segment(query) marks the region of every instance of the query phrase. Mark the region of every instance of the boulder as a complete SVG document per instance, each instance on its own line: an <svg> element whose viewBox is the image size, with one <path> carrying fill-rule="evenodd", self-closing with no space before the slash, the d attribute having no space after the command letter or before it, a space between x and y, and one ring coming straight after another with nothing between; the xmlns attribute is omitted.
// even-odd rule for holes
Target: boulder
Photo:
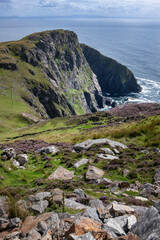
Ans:
<svg viewBox="0 0 160 240"><path fill-rule="evenodd" d="M70 199L65 199L65 207L71 209L78 210L82 210L87 208L88 207L75 201Z"/></svg>
<svg viewBox="0 0 160 240"><path fill-rule="evenodd" d="M119 224L118 224L114 218L112 219L108 219L108 221L104 224L102 225L102 229L106 231L110 234L111 238L115 238L122 235L126 235L126 234Z"/></svg>
<svg viewBox="0 0 160 240"><path fill-rule="evenodd" d="M111 209L110 207L110 212L114 217L119 216L126 214L134 214L134 209L132 207L125 205L113 203Z"/></svg>
<svg viewBox="0 0 160 240"><path fill-rule="evenodd" d="M83 229L85 230L83 231L90 232L97 232L102 231L101 228L101 223L96 221L93 219L86 217L81 216L81 217L76 220L75 223Z"/></svg>
<svg viewBox="0 0 160 240"><path fill-rule="evenodd" d="M17 160L13 160L13 163L12 163L15 167L19 167L20 165L20 164Z"/></svg>
<svg viewBox="0 0 160 240"><path fill-rule="evenodd" d="M20 218L17 217L15 218L10 219L9 228L13 228L18 227L20 226L21 222Z"/></svg>
<svg viewBox="0 0 160 240"><path fill-rule="evenodd" d="M29 237L31 237L31 239L38 240L42 239L41 238L41 234L35 229L33 229L29 231L28 236Z"/></svg>
<svg viewBox="0 0 160 240"><path fill-rule="evenodd" d="M87 207L83 214L84 217L87 217L92 219L96 221L101 223L101 220L100 220L98 215L96 209L91 207Z"/></svg>
<svg viewBox="0 0 160 240"><path fill-rule="evenodd" d="M148 199L140 196L136 196L135 199L138 200L142 201L143 202L147 202L148 200Z"/></svg>
<svg viewBox="0 0 160 240"><path fill-rule="evenodd" d="M102 170L98 168L93 166L89 166L88 170L86 174L86 179L91 180L100 179L104 176L105 172Z"/></svg>
<svg viewBox="0 0 160 240"><path fill-rule="evenodd" d="M100 158L107 160L110 160L119 159L119 157L113 155L107 154L97 154L97 157Z"/></svg>
<svg viewBox="0 0 160 240"><path fill-rule="evenodd" d="M158 170L157 168L154 176L154 180L156 185L160 185L160 168L158 168Z"/></svg>
<svg viewBox="0 0 160 240"><path fill-rule="evenodd" d="M65 238L67 239L70 234L75 234L73 235L77 236L85 234L85 232L80 226L75 223L73 223L69 230L65 232Z"/></svg>
<svg viewBox="0 0 160 240"><path fill-rule="evenodd" d="M7 160L14 159L16 157L16 153L14 149L12 148L6 148L8 149L4 149L2 153L1 152L2 160Z"/></svg>
<svg viewBox="0 0 160 240"><path fill-rule="evenodd" d="M79 189L75 189L74 192L76 196L76 198L85 198L86 196L84 192L81 188L77 188Z"/></svg>
<svg viewBox="0 0 160 240"><path fill-rule="evenodd" d="M159 200L155 203L155 207L158 211L160 214L160 200Z"/></svg>
<svg viewBox="0 0 160 240"><path fill-rule="evenodd" d="M46 225L45 221L39 221L37 227L39 233L40 231L41 235L43 235L47 232L48 228L47 223Z"/></svg>
<svg viewBox="0 0 160 240"><path fill-rule="evenodd" d="M50 230L54 231L60 228L60 218L59 220L58 214L54 213L52 213L50 217L45 221L47 225L47 228Z"/></svg>
<svg viewBox="0 0 160 240"><path fill-rule="evenodd" d="M57 180L55 179L62 180L71 180L74 176L74 172L72 171L70 171L60 166L57 170L50 175L47 180Z"/></svg>
<svg viewBox="0 0 160 240"><path fill-rule="evenodd" d="M158 194L156 190L157 186L154 185L149 183L145 183L142 187L142 191L140 193L141 196L147 197L153 195L153 196L157 196Z"/></svg>
<svg viewBox="0 0 160 240"><path fill-rule="evenodd" d="M20 232L16 231L8 234L7 234L5 238L3 239L6 240L18 240L19 238L18 237ZM35 240L36 240L36 239L35 238ZM38 239L37 238L37 240L38 240Z"/></svg>
<svg viewBox="0 0 160 240"><path fill-rule="evenodd" d="M139 217L143 216L148 209L147 207L132 205L129 206L132 207L134 210L134 214Z"/></svg>
<svg viewBox="0 0 160 240"><path fill-rule="evenodd" d="M131 231L132 233L136 234L139 238L140 240L155 239L160 239L160 227L159 229L160 223L160 215L158 211L154 206L150 207L142 217L138 220L136 224L132 226ZM153 233L157 235L155 236L158 238L151 238L151 236Z"/></svg>
<svg viewBox="0 0 160 240"><path fill-rule="evenodd" d="M97 144L107 144L111 147L114 148L118 147L124 149L128 148L127 147L127 146L119 142L114 141L104 138L102 139L97 139L93 140L89 139L85 141L78 144L75 144L73 147L74 150L78 151L85 150L89 149L92 145Z"/></svg>
<svg viewBox="0 0 160 240"><path fill-rule="evenodd" d="M45 152L47 154L52 154L53 155L58 153L59 151L58 147L57 147L53 145L51 146L46 147Z"/></svg>
<svg viewBox="0 0 160 240"><path fill-rule="evenodd" d="M75 169L76 168L80 168L79 167L88 163L89 161L90 163L90 159L88 159L82 158L81 160L74 164Z"/></svg>
<svg viewBox="0 0 160 240"><path fill-rule="evenodd" d="M40 201L39 201L30 206L29 209L33 210L34 212L40 214L38 213L43 213L46 208L47 208L49 204L47 200L42 200Z"/></svg>
<svg viewBox="0 0 160 240"><path fill-rule="evenodd" d="M19 165L24 166L28 161L28 155L26 154L21 154L17 156L17 161L21 164Z"/></svg>

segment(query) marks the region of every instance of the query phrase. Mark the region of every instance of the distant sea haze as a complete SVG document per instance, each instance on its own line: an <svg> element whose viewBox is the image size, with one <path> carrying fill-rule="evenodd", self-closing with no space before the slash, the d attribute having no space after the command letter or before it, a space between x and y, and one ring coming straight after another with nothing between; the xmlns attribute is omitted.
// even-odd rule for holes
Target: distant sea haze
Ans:
<svg viewBox="0 0 160 240"><path fill-rule="evenodd" d="M117 103L130 102L160 102L160 19L142 19L96 18L0 18L0 42L18 40L29 34L46 30L61 29L74 31L78 35L79 41L99 50L103 54L116 60L129 68L133 72L142 88L142 92L138 94L131 94L128 96L120 98L116 98Z"/></svg>

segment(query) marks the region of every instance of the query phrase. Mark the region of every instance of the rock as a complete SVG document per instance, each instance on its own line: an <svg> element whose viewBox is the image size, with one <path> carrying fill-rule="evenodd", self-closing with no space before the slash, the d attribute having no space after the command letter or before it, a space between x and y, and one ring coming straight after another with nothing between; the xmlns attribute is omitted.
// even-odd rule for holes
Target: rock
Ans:
<svg viewBox="0 0 160 240"><path fill-rule="evenodd" d="M8 197L3 197L5 196L1 197L0 198L0 216L2 216L6 214L7 214L8 210Z"/></svg>
<svg viewBox="0 0 160 240"><path fill-rule="evenodd" d="M114 141L104 138L102 139L97 139L93 140L89 139L85 141L80 143L73 146L73 149L77 151L80 151L84 149L85 150L89 149L93 144L108 144L109 146L113 148L117 147L125 149L127 148L127 146L119 142Z"/></svg>
<svg viewBox="0 0 160 240"><path fill-rule="evenodd" d="M47 153L45 154L50 154L54 155L58 153L59 151L58 147L57 147L53 145L51 146L46 147L45 152Z"/></svg>
<svg viewBox="0 0 160 240"><path fill-rule="evenodd" d="M20 163L18 161L14 160L13 159L13 164L15 167L19 167L20 165Z"/></svg>
<svg viewBox="0 0 160 240"><path fill-rule="evenodd" d="M21 164L19 165L24 166L28 161L28 155L26 154L21 154L17 156L17 161Z"/></svg>
<svg viewBox="0 0 160 240"><path fill-rule="evenodd" d="M100 158L108 160L120 159L116 156L107 154L97 154L97 157Z"/></svg>
<svg viewBox="0 0 160 240"><path fill-rule="evenodd" d="M117 237L119 238L115 238L112 240L138 240L138 239L137 235L133 234L134 233L129 233L129 235L125 236Z"/></svg>
<svg viewBox="0 0 160 240"><path fill-rule="evenodd" d="M53 201L58 202L62 202L63 198L63 191L58 188L55 189L51 191L53 197Z"/></svg>
<svg viewBox="0 0 160 240"><path fill-rule="evenodd" d="M57 179L62 180L71 180L74 176L74 172L72 171L70 171L60 166L57 170L50 175L47 180L53 180Z"/></svg>
<svg viewBox="0 0 160 240"><path fill-rule="evenodd" d="M120 153L115 147L113 150L115 154L119 154Z"/></svg>
<svg viewBox="0 0 160 240"><path fill-rule="evenodd" d="M143 216L148 209L147 207L140 206L130 205L130 208L131 206L134 210L135 215L139 217Z"/></svg>
<svg viewBox="0 0 160 240"><path fill-rule="evenodd" d="M69 199L65 199L65 207L71 209L78 210L82 210L87 208L88 207L84 205L76 202L73 200Z"/></svg>
<svg viewBox="0 0 160 240"><path fill-rule="evenodd" d="M124 169L123 171L123 175L126 177L129 173L129 170L128 169Z"/></svg>
<svg viewBox="0 0 160 240"><path fill-rule="evenodd" d="M128 217L127 226L127 227L129 231L132 227L137 221L136 217L133 215L132 215Z"/></svg>
<svg viewBox="0 0 160 240"><path fill-rule="evenodd" d="M126 188L130 187L130 184L128 182L122 181L124 182L119 182L118 185L120 189Z"/></svg>
<svg viewBox="0 0 160 240"><path fill-rule="evenodd" d="M14 240L20 239L15 237L19 236L19 233L21 232L16 231L14 232L7 234L5 238L3 239L6 240L11 240L16 239ZM38 240L38 239L37 238L37 240Z"/></svg>
<svg viewBox="0 0 160 240"><path fill-rule="evenodd" d="M58 229L59 231L60 225L60 220L58 216L58 214L54 213L52 213L50 217L46 220L46 222L48 229L52 230L53 231L57 230Z"/></svg>
<svg viewBox="0 0 160 240"><path fill-rule="evenodd" d="M11 228L18 227L19 227L19 226L21 222L20 218L17 217L15 218L10 219L9 227Z"/></svg>
<svg viewBox="0 0 160 240"><path fill-rule="evenodd" d="M43 147L35 151L37 154L42 154L44 151L45 153L46 147Z"/></svg>
<svg viewBox="0 0 160 240"><path fill-rule="evenodd" d="M40 214L38 213L43 213L46 208L47 208L49 204L47 200L42 200L40 201L39 201L35 203L31 206L28 208L30 209L34 211L34 212Z"/></svg>
<svg viewBox="0 0 160 240"><path fill-rule="evenodd" d="M80 226L75 223L73 223L69 230L65 232L65 238L67 239L70 234L75 234L73 235L77 236L85 234L85 232Z"/></svg>
<svg viewBox="0 0 160 240"><path fill-rule="evenodd" d="M154 176L154 180L156 185L160 185L160 168L158 168L158 170L157 168Z"/></svg>
<svg viewBox="0 0 160 240"><path fill-rule="evenodd" d="M143 202L147 202L148 200L148 199L143 197L137 196L134 198Z"/></svg>
<svg viewBox="0 0 160 240"><path fill-rule="evenodd" d="M12 148L7 148L6 150L5 148L1 154L2 157L5 157L1 159L3 160L7 160L14 159L16 157L16 153L14 149Z"/></svg>
<svg viewBox="0 0 160 240"><path fill-rule="evenodd" d="M108 222L102 225L102 229L106 231L110 234L111 238L115 238L122 235L126 235L126 234L119 224L118 224L114 218L112 219L110 219L107 221Z"/></svg>
<svg viewBox="0 0 160 240"><path fill-rule="evenodd" d="M104 209L104 206L102 201L100 200L89 200L89 205L91 208L100 209Z"/></svg>
<svg viewBox="0 0 160 240"><path fill-rule="evenodd" d="M80 168L79 167L88 163L89 161L90 163L90 159L88 159L82 158L81 160L74 164L75 169L76 168Z"/></svg>
<svg viewBox="0 0 160 240"><path fill-rule="evenodd" d="M4 216L0 217L0 232L1 232L7 229L9 225L9 220L7 216Z"/></svg>
<svg viewBox="0 0 160 240"><path fill-rule="evenodd" d="M52 235L53 235L51 231L50 230L45 234L46 235L42 237L41 240L53 240Z"/></svg>
<svg viewBox="0 0 160 240"><path fill-rule="evenodd" d="M149 183L147 183L143 185L142 188L142 192L141 190L140 195L145 197L153 195L153 196L157 196L158 195L156 191L157 186L153 185Z"/></svg>
<svg viewBox="0 0 160 240"><path fill-rule="evenodd" d="M132 226L131 231L132 233L136 234L139 238L141 240L145 240L149 238L151 239L155 239L154 238L150 238L151 234L155 233L157 235L157 239L160 239L160 227L159 229L160 223L160 216L158 210L154 207L150 207L142 217L138 220L136 224Z"/></svg>
<svg viewBox="0 0 160 240"><path fill-rule="evenodd" d="M89 232L85 234L80 236L75 236L71 234L70 236L70 240L97 240L92 236L93 235Z"/></svg>
<svg viewBox="0 0 160 240"><path fill-rule="evenodd" d="M111 208L110 211L110 212L114 217L119 216L126 214L134 214L134 209L131 207L125 205L113 203Z"/></svg>
<svg viewBox="0 0 160 240"><path fill-rule="evenodd" d="M85 198L86 196L84 192L81 188L77 188L79 189L75 189L74 192L76 196L76 198Z"/></svg>
<svg viewBox="0 0 160 240"><path fill-rule="evenodd" d="M39 233L40 231L41 235L43 235L47 232L48 228L47 223L46 225L45 221L40 221L40 223L39 221L37 227Z"/></svg>
<svg viewBox="0 0 160 240"><path fill-rule="evenodd" d="M90 180L101 179L105 173L104 171L98 168L93 166L89 166L88 170L86 174L86 179Z"/></svg>
<svg viewBox="0 0 160 240"><path fill-rule="evenodd" d="M39 240L41 239L41 235L42 234L38 233L39 232L34 229L33 229L29 231L28 236L32 238L30 239Z"/></svg>
<svg viewBox="0 0 160 240"><path fill-rule="evenodd" d="M76 220L75 223L83 229L85 230L83 231L90 232L97 232L102 231L101 228L101 223L94 220L90 218L81 216L81 217Z"/></svg>
<svg viewBox="0 0 160 240"><path fill-rule="evenodd" d="M84 217L87 217L92 219L96 221L101 223L101 220L100 220L98 215L96 209L91 207L87 207L83 214Z"/></svg>
<svg viewBox="0 0 160 240"><path fill-rule="evenodd" d="M102 148L100 149L106 153L104 154L115 155L111 149L109 148Z"/></svg>
<svg viewBox="0 0 160 240"><path fill-rule="evenodd" d="M35 194L35 201L40 201L46 198L47 197L51 197L51 193L49 192L38 192L40 193Z"/></svg>
<svg viewBox="0 0 160 240"><path fill-rule="evenodd" d="M160 200L159 200L155 203L155 207L158 211L160 214Z"/></svg>

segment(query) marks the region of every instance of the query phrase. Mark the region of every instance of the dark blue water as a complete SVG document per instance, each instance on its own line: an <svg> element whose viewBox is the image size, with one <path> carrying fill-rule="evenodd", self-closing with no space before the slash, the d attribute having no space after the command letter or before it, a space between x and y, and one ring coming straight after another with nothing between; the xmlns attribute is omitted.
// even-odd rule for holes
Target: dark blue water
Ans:
<svg viewBox="0 0 160 240"><path fill-rule="evenodd" d="M95 19L87 18L84 19L80 18L13 18L12 19L6 18L4 19L0 18L0 41L6 41L17 40L31 33L45 30L60 29L66 29L71 30L77 33L79 41L89 45L97 49L105 55L115 59L131 69L138 80L143 89L140 94L132 94L129 96L116 100L119 102L123 102L127 101L132 102L160 102L160 20L150 19L125 19L93 18Z"/></svg>

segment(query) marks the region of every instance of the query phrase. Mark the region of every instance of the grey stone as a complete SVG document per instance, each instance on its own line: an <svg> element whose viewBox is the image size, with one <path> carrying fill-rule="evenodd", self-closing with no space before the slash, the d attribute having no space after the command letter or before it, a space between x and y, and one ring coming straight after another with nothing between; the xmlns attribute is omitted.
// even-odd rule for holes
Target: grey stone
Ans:
<svg viewBox="0 0 160 240"><path fill-rule="evenodd" d="M160 227L159 229L160 223L160 216L158 210L154 207L150 207L146 212L137 222L137 223L132 226L131 231L132 232L136 234L141 240L146 240L152 233L156 233L160 240Z"/></svg>
<svg viewBox="0 0 160 240"><path fill-rule="evenodd" d="M100 209L104 209L104 206L102 201L97 199L93 199L95 200L89 200L89 204L88 204L91 208Z"/></svg>
<svg viewBox="0 0 160 240"><path fill-rule="evenodd" d="M160 185L160 168L156 169L156 171L154 177L155 184Z"/></svg>
<svg viewBox="0 0 160 240"><path fill-rule="evenodd" d="M115 155L111 149L109 148L101 148L101 150L105 152L105 154Z"/></svg>
<svg viewBox="0 0 160 240"><path fill-rule="evenodd" d="M8 209L8 197L3 197L5 196L1 197L0 198L0 216L2 216L7 213Z"/></svg>
<svg viewBox="0 0 160 240"><path fill-rule="evenodd" d="M39 223L38 221L37 228L38 230L42 235L46 233L48 229L47 224L46 225L45 221L40 221Z"/></svg>
<svg viewBox="0 0 160 240"><path fill-rule="evenodd" d="M12 148L6 148L6 150L5 148L1 154L1 156L5 156L6 157L2 159L4 160L8 160L13 159L16 157L16 153L14 149Z"/></svg>
<svg viewBox="0 0 160 240"><path fill-rule="evenodd" d="M35 151L37 154L42 154L44 151L45 153L46 147L44 147Z"/></svg>
<svg viewBox="0 0 160 240"><path fill-rule="evenodd" d="M58 202L62 202L63 198L63 191L58 188L54 189L51 191L51 193L53 197L53 201Z"/></svg>
<svg viewBox="0 0 160 240"><path fill-rule="evenodd" d="M47 227L49 230L53 230L58 229L59 231L60 225L60 220L58 216L58 214L54 213L53 213L50 218L46 221Z"/></svg>
<svg viewBox="0 0 160 240"><path fill-rule="evenodd" d="M35 195L35 200L38 201L45 199L47 197L51 197L51 193L49 192L41 192L36 194Z"/></svg>
<svg viewBox="0 0 160 240"><path fill-rule="evenodd" d="M89 161L90 163L90 159L86 159L84 158L82 159L76 163L74 165L75 168L79 168L79 167L88 163Z"/></svg>
<svg viewBox="0 0 160 240"><path fill-rule="evenodd" d="M90 232L87 233L83 235L77 236L73 235L75 234L70 234L71 239L70 237L70 239L75 240L96 240L92 235Z"/></svg>
<svg viewBox="0 0 160 240"><path fill-rule="evenodd" d="M58 147L57 147L53 145L51 146L46 147L45 152L48 154L52 154L53 155L59 152L59 151Z"/></svg>
<svg viewBox="0 0 160 240"><path fill-rule="evenodd" d="M20 165L20 164L17 160L13 160L13 164L14 166L19 167Z"/></svg>
<svg viewBox="0 0 160 240"><path fill-rule="evenodd" d="M129 170L128 169L124 169L123 171L123 175L126 176L129 174Z"/></svg>
<svg viewBox="0 0 160 240"><path fill-rule="evenodd" d="M142 187L142 192L141 190L140 195L146 197L152 195L157 196L156 187L155 185L149 183L145 183Z"/></svg>
<svg viewBox="0 0 160 240"><path fill-rule="evenodd" d="M147 207L132 205L129 206L132 207L134 210L134 214L139 217L143 216L148 209Z"/></svg>
<svg viewBox="0 0 160 240"><path fill-rule="evenodd" d="M49 204L47 200L41 200L41 201L34 203L32 206L28 207L34 211L34 212L39 213L43 213L46 208L47 208Z"/></svg>
<svg viewBox="0 0 160 240"><path fill-rule="evenodd" d="M78 210L82 210L87 208L88 207L75 201L70 199L65 199L65 207L71 209Z"/></svg>
<svg viewBox="0 0 160 240"><path fill-rule="evenodd" d="M16 239L17 235L18 237L20 233L19 231L17 231L7 234L5 238L3 239L6 240L11 240Z"/></svg>
<svg viewBox="0 0 160 240"><path fill-rule="evenodd" d="M134 209L131 207L126 205L113 203L111 208L110 211L110 212L114 217L126 214L132 214L134 213Z"/></svg>
<svg viewBox="0 0 160 240"><path fill-rule="evenodd" d="M28 161L28 155L26 154L21 154L17 156L17 161L21 164L19 165L24 166Z"/></svg>
<svg viewBox="0 0 160 240"><path fill-rule="evenodd" d="M75 145L73 147L74 150L80 151L84 149L85 150L89 149L93 144L107 144L112 147L115 148L115 147L119 147L125 149L127 148L127 146L119 142L114 141L104 138L102 139L97 139L93 140L89 139L85 141Z"/></svg>
<svg viewBox="0 0 160 240"><path fill-rule="evenodd" d="M28 236L32 238L34 240L40 240L41 238L41 234L37 232L39 231L35 230L37 229L33 229L29 231Z"/></svg>
<svg viewBox="0 0 160 240"><path fill-rule="evenodd" d="M91 207L87 207L84 213L83 214L84 217L88 217L96 221L101 223L101 221L98 216L96 209Z"/></svg>
<svg viewBox="0 0 160 240"><path fill-rule="evenodd" d="M5 216L0 217L0 232L1 232L7 229L9 225L9 218L8 217L4 215Z"/></svg>
<svg viewBox="0 0 160 240"><path fill-rule="evenodd" d="M98 168L93 166L89 166L88 170L86 174L86 179L90 180L101 179L105 173L104 171Z"/></svg>
<svg viewBox="0 0 160 240"><path fill-rule="evenodd" d="M129 231L132 227L137 221L137 220L136 216L132 215L130 217L129 215L127 222L127 227Z"/></svg>
<svg viewBox="0 0 160 240"><path fill-rule="evenodd" d="M160 200L159 200L155 203L155 207L158 211L160 214Z"/></svg>
<svg viewBox="0 0 160 240"><path fill-rule="evenodd" d="M110 160L119 159L117 156L106 154L97 154L97 157L107 160Z"/></svg>
<svg viewBox="0 0 160 240"><path fill-rule="evenodd" d="M20 218L17 217L15 218L10 219L9 227L11 228L14 227L18 227L21 221Z"/></svg>
<svg viewBox="0 0 160 240"><path fill-rule="evenodd" d="M79 189L75 189L74 192L77 198L84 198L86 196L84 192L81 188L77 188Z"/></svg>
<svg viewBox="0 0 160 240"><path fill-rule="evenodd" d="M126 235L126 234L119 224L118 224L114 218L112 219L110 219L107 221L108 222L102 225L102 229L108 232L112 238L115 238L122 235Z"/></svg>

